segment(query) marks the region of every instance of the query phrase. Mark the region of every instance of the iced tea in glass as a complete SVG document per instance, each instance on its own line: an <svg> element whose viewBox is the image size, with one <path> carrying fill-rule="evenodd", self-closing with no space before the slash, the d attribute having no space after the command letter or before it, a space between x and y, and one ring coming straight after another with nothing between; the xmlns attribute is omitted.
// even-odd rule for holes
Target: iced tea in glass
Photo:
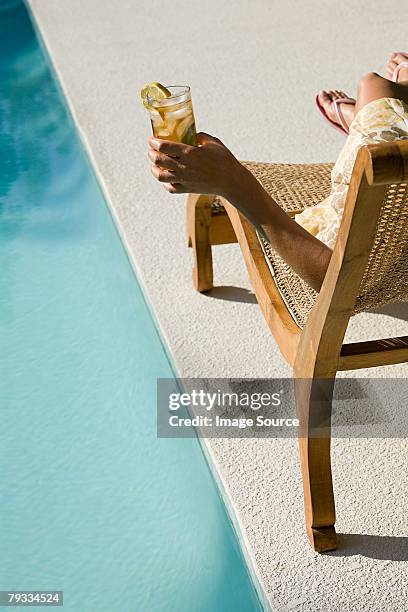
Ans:
<svg viewBox="0 0 408 612"><path fill-rule="evenodd" d="M196 145L196 129L190 90L190 86L165 86L171 95L168 97L160 99L148 99L148 108L150 115L153 133L157 138L179 142L191 145Z"/></svg>

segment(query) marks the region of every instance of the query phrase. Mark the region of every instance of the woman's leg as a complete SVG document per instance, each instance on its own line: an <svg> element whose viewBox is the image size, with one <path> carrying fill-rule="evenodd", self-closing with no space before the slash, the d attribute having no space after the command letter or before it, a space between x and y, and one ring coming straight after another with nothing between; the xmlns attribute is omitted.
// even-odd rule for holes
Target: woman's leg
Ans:
<svg viewBox="0 0 408 612"><path fill-rule="evenodd" d="M260 223L264 234L274 247L296 272L313 287L318 290L324 278L331 255L331 250L291 219L284 217L275 202L271 203L265 200L265 212L268 211L268 220ZM408 103L408 68L401 68L397 83L382 77L375 73L369 73L362 78L359 83L355 109L356 113L369 103L375 100L387 97L400 99ZM274 217L274 222L268 221ZM406 61L405 57L400 61Z"/></svg>
<svg viewBox="0 0 408 612"><path fill-rule="evenodd" d="M398 83L391 82L392 76L395 69L400 63L408 61L408 53L393 53L388 61L386 79L375 73L369 73L362 78L359 84L356 105L348 104L340 104L340 109L347 124L349 127L357 111L368 103L377 99L384 97L390 97L402 99L408 103L407 95L408 79L408 68L401 69L398 78ZM350 97L344 91L338 90L321 90L318 95L319 102L331 120L337 123L338 119L333 104L334 100L341 98L346 98Z"/></svg>
<svg viewBox="0 0 408 612"><path fill-rule="evenodd" d="M408 68L402 68L399 74L397 83L382 77L376 73L372 72L364 76L359 82L356 105L356 113L369 103L375 100L387 97L401 99L408 104Z"/></svg>

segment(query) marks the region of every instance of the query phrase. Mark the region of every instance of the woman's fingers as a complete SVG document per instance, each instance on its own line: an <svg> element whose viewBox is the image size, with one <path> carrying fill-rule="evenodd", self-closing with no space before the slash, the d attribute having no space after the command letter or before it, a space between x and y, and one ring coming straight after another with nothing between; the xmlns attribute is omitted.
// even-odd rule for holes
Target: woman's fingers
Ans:
<svg viewBox="0 0 408 612"><path fill-rule="evenodd" d="M163 186L169 193L176 194L186 193L188 191L187 190L182 184L178 183L164 183Z"/></svg>
<svg viewBox="0 0 408 612"><path fill-rule="evenodd" d="M165 170L157 166L153 165L151 170L154 177L160 182L166 183L177 182L178 177L174 172L167 170Z"/></svg>
<svg viewBox="0 0 408 612"><path fill-rule="evenodd" d="M194 168L196 164L190 155L197 152L197 148L177 142L163 140L153 137L148 140L150 147L148 155L152 163L152 174L158 181L164 184L165 189L171 193L184 193L188 191L186 186L194 174Z"/></svg>
<svg viewBox="0 0 408 612"><path fill-rule="evenodd" d="M172 157L181 158L191 151L190 150L196 148L182 143L170 141L163 140L152 137L153 138L149 138L148 142L151 148L158 152Z"/></svg>
<svg viewBox="0 0 408 612"><path fill-rule="evenodd" d="M231 166L234 171L237 161L219 139L201 132L198 136L198 146L192 146L182 143L165 140L152 137L148 140L150 148L148 155L152 162L152 174L164 187L169 193L223 193L225 177L229 174L228 168Z"/></svg>
<svg viewBox="0 0 408 612"><path fill-rule="evenodd" d="M166 169L173 170L177 170L181 168L180 164L177 160L177 158L171 157L169 156L154 150L155 149L149 149L148 154L149 159L151 160L153 164L159 167Z"/></svg>
<svg viewBox="0 0 408 612"><path fill-rule="evenodd" d="M177 158L171 157L156 151L150 148L148 155L152 162L152 175L160 182L172 184L175 183L179 184L179 182L186 179L188 175L188 172L185 166L180 163ZM171 190L173 194L179 192Z"/></svg>

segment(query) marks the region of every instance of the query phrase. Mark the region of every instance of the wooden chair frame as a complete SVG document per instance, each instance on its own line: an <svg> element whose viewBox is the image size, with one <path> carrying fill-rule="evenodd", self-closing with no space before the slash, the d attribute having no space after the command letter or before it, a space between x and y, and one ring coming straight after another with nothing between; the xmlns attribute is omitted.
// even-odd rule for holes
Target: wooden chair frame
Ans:
<svg viewBox="0 0 408 612"><path fill-rule="evenodd" d="M212 205L215 196L189 194L187 223L188 241L194 252L193 283L198 292L213 288L212 245L239 242L256 298L284 357L293 368L297 412L304 426L299 441L307 534L315 550L321 552L336 549L335 511L330 458L330 434L331 396L337 371L389 365L408 361L408 336L343 344L344 337L354 306L362 278L374 240L377 223L388 185L408 182L408 141L363 146L356 159L339 234L321 290L303 329L296 324L279 292L272 276L254 228L226 199L220 199L227 214L213 214ZM316 413L322 411L322 399L318 379L326 379L329 384L325 392L324 405L329 425L324 436L314 436Z"/></svg>

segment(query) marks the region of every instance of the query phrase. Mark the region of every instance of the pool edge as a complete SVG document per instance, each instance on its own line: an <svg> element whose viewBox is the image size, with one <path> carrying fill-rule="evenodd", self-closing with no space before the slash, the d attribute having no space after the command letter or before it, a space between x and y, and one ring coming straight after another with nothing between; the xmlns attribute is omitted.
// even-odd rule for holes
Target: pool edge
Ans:
<svg viewBox="0 0 408 612"><path fill-rule="evenodd" d="M153 321L157 334L175 378L179 378L177 363L169 348L170 342L157 316L156 311L146 289L141 271L128 241L110 196L109 191L92 150L91 145L80 123L73 103L68 93L64 78L53 59L52 50L45 31L35 13L35 9L31 5L30 0L23 0L29 15L39 43L43 49L48 60L50 68L56 83L61 92L78 135L83 150L93 172L119 236L129 263L141 290L142 295ZM217 465L212 449L206 439L198 437L198 441L230 523L236 538L250 578L261 607L267 612L272 610L271 603L264 584L256 568L257 564L251 553L244 528L241 524L233 499L228 490L228 485Z"/></svg>

